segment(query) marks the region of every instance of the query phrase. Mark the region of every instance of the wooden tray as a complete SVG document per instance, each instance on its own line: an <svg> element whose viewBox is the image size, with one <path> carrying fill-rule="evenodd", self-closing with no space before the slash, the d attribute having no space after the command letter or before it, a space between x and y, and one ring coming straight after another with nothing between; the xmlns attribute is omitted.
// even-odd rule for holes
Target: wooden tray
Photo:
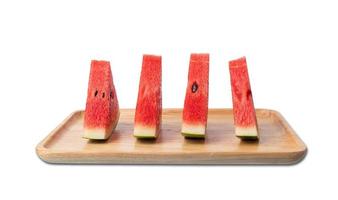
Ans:
<svg viewBox="0 0 338 200"><path fill-rule="evenodd" d="M49 163L71 163L116 164L293 164L302 160L306 153L307 149L305 145L281 115L276 111L264 109L256 109L260 133L261 137L259 142L243 142L234 135L233 118L231 109L209 109L207 135L206 139L186 139L180 134L181 126L181 109L164 109L162 116L162 126L160 137L156 140L138 140L132 136L133 131L134 109L122 109L118 125L112 136L106 141L93 141L82 138L83 128L83 111L78 111L73 113L67 118L41 142L36 147L37 154L43 160Z"/></svg>

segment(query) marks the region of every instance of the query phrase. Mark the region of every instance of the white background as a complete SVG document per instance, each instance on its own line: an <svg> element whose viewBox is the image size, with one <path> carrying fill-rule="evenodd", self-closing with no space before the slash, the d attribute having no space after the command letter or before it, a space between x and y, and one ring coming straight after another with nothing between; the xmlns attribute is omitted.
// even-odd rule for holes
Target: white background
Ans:
<svg viewBox="0 0 338 200"><path fill-rule="evenodd" d="M338 37L338 6L332 1L235 1L231 2L215 1L131 1L125 0L120 2L106 1L19 1L0 1L0 121L1 131L0 156L0 199L168 199L295 199L315 198L334 199L338 197L336 189L338 176L337 153L338 135L336 125L338 121L337 69ZM36 157L35 146L43 138L72 111L84 108L91 59L110 59L121 108L134 108L136 100L141 62L143 53L161 54L163 58L163 107L182 107L186 84L189 56L191 52L210 52L210 107L231 107L231 99L228 61L243 55L247 57L254 98L256 107L272 108L281 112L308 146L309 150L307 157L300 164L291 166L80 166L48 165Z"/></svg>

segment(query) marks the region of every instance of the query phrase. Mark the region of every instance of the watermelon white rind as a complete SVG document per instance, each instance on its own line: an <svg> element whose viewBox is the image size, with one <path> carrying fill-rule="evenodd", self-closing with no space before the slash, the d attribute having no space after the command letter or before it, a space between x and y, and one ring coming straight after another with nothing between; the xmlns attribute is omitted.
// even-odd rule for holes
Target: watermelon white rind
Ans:
<svg viewBox="0 0 338 200"><path fill-rule="evenodd" d="M85 129L84 133L83 138L89 139L104 140L109 137L112 131L110 128L110 130L102 128L96 128L98 129L92 128L89 128Z"/></svg>
<svg viewBox="0 0 338 200"><path fill-rule="evenodd" d="M137 138L146 138L153 139L151 138L155 139L158 134L157 131L159 131L155 128L157 127L148 127L140 125L136 125L134 128L134 136Z"/></svg>
<svg viewBox="0 0 338 200"><path fill-rule="evenodd" d="M258 140L258 133L257 126L253 127L246 128L240 127L235 127L236 136L244 140Z"/></svg>
<svg viewBox="0 0 338 200"><path fill-rule="evenodd" d="M181 132L184 137L189 138L204 138L205 136L205 129L206 129L205 125L192 125L183 123L182 126Z"/></svg>

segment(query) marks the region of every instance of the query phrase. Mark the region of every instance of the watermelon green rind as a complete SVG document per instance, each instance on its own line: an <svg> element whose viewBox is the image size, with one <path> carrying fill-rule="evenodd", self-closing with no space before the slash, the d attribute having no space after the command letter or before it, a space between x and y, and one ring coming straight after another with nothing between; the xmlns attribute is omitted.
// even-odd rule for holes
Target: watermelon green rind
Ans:
<svg viewBox="0 0 338 200"><path fill-rule="evenodd" d="M242 140L249 141L258 141L259 139L259 137L257 136L250 136L240 135L242 136L237 135L236 136Z"/></svg>
<svg viewBox="0 0 338 200"><path fill-rule="evenodd" d="M195 133L197 132L191 133L185 132L181 132L182 135L186 138L205 138L205 134Z"/></svg>
<svg viewBox="0 0 338 200"><path fill-rule="evenodd" d="M140 135L135 135L133 136L139 139L156 139L156 135L150 136L152 135L148 135L141 133L138 134Z"/></svg>

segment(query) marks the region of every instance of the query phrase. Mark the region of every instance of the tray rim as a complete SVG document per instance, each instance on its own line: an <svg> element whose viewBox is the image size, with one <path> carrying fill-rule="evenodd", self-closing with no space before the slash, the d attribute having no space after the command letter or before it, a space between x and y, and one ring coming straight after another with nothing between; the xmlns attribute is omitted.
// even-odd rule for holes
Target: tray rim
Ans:
<svg viewBox="0 0 338 200"><path fill-rule="evenodd" d="M50 159L51 156L55 158L59 157L62 158L65 153L61 151L48 149L45 145L54 137L63 126L66 123L75 116L84 112L83 110L76 110L72 112L63 120L43 139L39 142L35 149L38 156L41 160L47 163L54 164L94 164L98 165L103 164L121 164L144 165L142 164L151 165L220 165L287 165L291 165L299 163L306 157L308 150L307 146L299 136L288 122L279 111L273 109L261 108L256 108L255 111L260 111L272 113L278 117L279 121L283 126L283 127L289 131L294 139L297 143L299 148L296 150L283 151L269 152L256 152L256 156L262 154L267 155L271 154L273 155L277 154L284 155L286 160L284 161L280 158L281 162L276 162L258 163L245 161L243 162L224 162L216 163L218 162L211 163L187 162L189 163L180 162L166 163L159 161L158 163L154 162L146 162L148 161L133 163L135 162L122 162L114 163L108 160L98 158L101 162L97 162L89 159L83 162L83 160L77 161L75 158L73 161L65 162L61 159L60 162L56 162L55 159ZM202 154L207 155L211 152L192 152L188 153L174 152L157 152L156 155L159 156L164 155L172 157L186 155ZM72 157L77 158L83 156L83 153L68 151L68 157ZM231 111L231 108L209 108L209 110L218 111ZM153 157L154 154L135 152L129 154L146 156ZM220 158L224 156L229 153L234 156L235 152L217 152L212 155L219 154ZM108 155L116 157L121 156L121 152L109 152ZM173 111L182 110L182 108L163 108L163 110L169 111ZM238 155L249 155L250 151L246 152L238 152ZM119 110L132 111L136 109L130 108L123 108ZM86 152L86 155L90 155L92 152Z"/></svg>

